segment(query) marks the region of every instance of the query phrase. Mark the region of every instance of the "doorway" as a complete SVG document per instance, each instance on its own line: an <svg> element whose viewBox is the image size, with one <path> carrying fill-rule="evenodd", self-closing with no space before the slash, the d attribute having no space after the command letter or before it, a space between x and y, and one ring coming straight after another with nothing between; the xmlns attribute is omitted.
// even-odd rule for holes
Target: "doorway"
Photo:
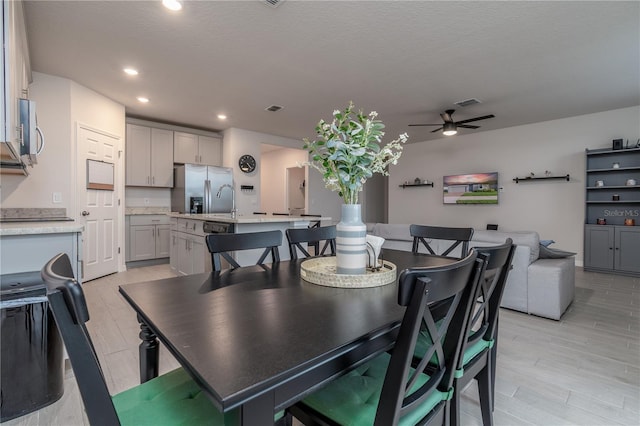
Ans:
<svg viewBox="0 0 640 426"><path fill-rule="evenodd" d="M287 211L293 215L299 215L305 213L306 199L306 182L305 178L306 172L306 166L302 167L290 167L286 169L287 191Z"/></svg>

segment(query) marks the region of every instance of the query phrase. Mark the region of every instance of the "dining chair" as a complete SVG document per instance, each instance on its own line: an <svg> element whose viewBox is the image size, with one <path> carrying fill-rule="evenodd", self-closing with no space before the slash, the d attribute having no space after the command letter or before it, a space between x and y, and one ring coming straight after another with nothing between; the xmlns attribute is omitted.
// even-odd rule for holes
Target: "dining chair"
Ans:
<svg viewBox="0 0 640 426"><path fill-rule="evenodd" d="M455 249L461 245L461 254L458 258L462 258L468 255L469 249L469 244L474 232L473 228L463 228L441 227L411 224L410 227L410 234L413 238L412 252L418 253L420 244L424 245L429 254L447 256ZM453 241L449 247L437 254L426 239L432 239Z"/></svg>
<svg viewBox="0 0 640 426"><path fill-rule="evenodd" d="M308 228L316 228L321 226L321 220L310 220ZM302 214L299 216L304 217L311 217L320 218L323 216L316 214Z"/></svg>
<svg viewBox="0 0 640 426"><path fill-rule="evenodd" d="M75 280L70 260L67 254L61 253L52 258L41 270L41 276L47 287L47 298L57 326L66 348L89 422L93 426L131 425L136 426L147 424L161 425L194 424L224 425L224 418L182 367L112 396L110 394L93 344L85 324L90 318L82 286ZM275 416L274 421L283 424L285 417L282 411Z"/></svg>
<svg viewBox="0 0 640 426"><path fill-rule="evenodd" d="M483 422L484 426L489 426L493 424L493 414L494 403L499 311L502 298L508 277L516 247L509 237L503 245L487 247L478 247L473 249L488 257L487 265L476 291L474 311L469 321L469 331L463 356L459 359L454 380L454 395L450 405L451 415L451 425L460 425L460 398L462 390L471 380L476 379L478 387Z"/></svg>
<svg viewBox="0 0 640 426"><path fill-rule="evenodd" d="M309 246L313 246L315 250L313 255L324 255L329 247L330 255L336 255L335 241L336 237L336 227L334 226L302 228L288 228L285 232L288 243L290 255L291 259L298 259L298 250L305 257L311 256L307 250L303 247L302 243L308 243ZM320 242L325 241L321 251L319 250Z"/></svg>
<svg viewBox="0 0 640 426"><path fill-rule="evenodd" d="M497 347L498 323L500 304L516 247L509 237L503 245L487 247L479 247L472 249L488 259L487 264L473 298L475 301L472 314L469 318L468 331L463 354L459 359L453 385L454 392L450 407L452 425L460 425L460 400L461 392L470 381L476 379L478 387L483 421L484 426L493 425L492 418L494 394ZM422 354L426 352L432 341L428 336L420 335L417 340L414 361L414 365L420 362ZM443 315L435 313L435 317L438 318ZM432 309L436 311L441 308L437 306Z"/></svg>
<svg viewBox="0 0 640 426"><path fill-rule="evenodd" d="M474 251L465 258L445 266L407 269L401 272L398 281L398 303L406 309L400 325L395 345L390 355L386 351L331 382L289 408L291 414L305 424L336 425L374 425L378 426L428 424L447 425L449 401L452 396L455 367L463 345L475 292L487 260ZM427 348L419 365L412 367L414 349L420 332L428 334L435 343ZM436 323L430 311L429 304L447 300L449 308L445 317ZM433 358L434 364L426 362Z"/></svg>
<svg viewBox="0 0 640 426"><path fill-rule="evenodd" d="M270 253L272 262L277 262L280 260L279 253L279 247L282 243L282 232L279 230L272 231L267 231L235 234L237 233L227 234L223 233L217 234L208 234L205 239L208 249L211 254L213 271L219 271L222 269L221 262L221 256L227 261L232 269L241 267L236 261L228 252L255 249L264 249L256 264L258 265L262 264Z"/></svg>

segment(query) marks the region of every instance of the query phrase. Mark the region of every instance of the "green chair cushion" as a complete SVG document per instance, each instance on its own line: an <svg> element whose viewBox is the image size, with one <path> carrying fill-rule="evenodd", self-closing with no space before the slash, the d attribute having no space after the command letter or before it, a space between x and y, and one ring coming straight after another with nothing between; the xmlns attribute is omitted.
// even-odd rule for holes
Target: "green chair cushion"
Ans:
<svg viewBox="0 0 640 426"><path fill-rule="evenodd" d="M389 353L384 353L325 386L302 401L305 404L341 425L358 426L371 426L374 421L384 379L390 359ZM399 425L414 425L440 402L447 399L448 394L436 389L421 405L400 419ZM422 373L411 391L415 391L429 379L428 375Z"/></svg>
<svg viewBox="0 0 640 426"><path fill-rule="evenodd" d="M184 425L224 425L223 415L216 409L199 387L181 367L175 370L113 396L112 400L122 426L140 426L151 425L156 426L169 425L173 426ZM275 415L275 421L284 416L284 410Z"/></svg>
<svg viewBox="0 0 640 426"><path fill-rule="evenodd" d="M465 365L481 352L490 346L490 342L483 339L480 339L479 341L472 345L466 348L463 358L463 366ZM423 333L419 334L414 355L419 358L426 353L428 347L432 345L430 337L427 335ZM431 358L430 362L436 363L436 355L435 353Z"/></svg>

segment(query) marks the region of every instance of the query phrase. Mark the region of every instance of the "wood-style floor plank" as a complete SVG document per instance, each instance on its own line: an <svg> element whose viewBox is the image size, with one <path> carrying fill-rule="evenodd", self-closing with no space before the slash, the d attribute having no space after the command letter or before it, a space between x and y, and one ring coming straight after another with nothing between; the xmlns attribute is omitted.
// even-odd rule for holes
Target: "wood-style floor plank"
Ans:
<svg viewBox="0 0 640 426"><path fill-rule="evenodd" d="M500 317L494 422L497 426L565 425L596 426L623 425L636 426L640 424L640 279L621 276L588 272L576 267L576 292L574 301L559 322L504 309ZM139 379L138 361L139 327L134 313L117 291L120 284L165 278L173 275L167 264L135 269L101 278L84 284L91 317L88 328L94 340L110 391L114 394L136 385ZM37 412L3 423L8 426L54 425L77 426L88 425L72 370L68 370L65 379L65 394L61 400ZM463 425L475 426L482 424L476 384L472 383L462 394L461 417ZM165 348L160 349L160 372L164 373L180 366Z"/></svg>

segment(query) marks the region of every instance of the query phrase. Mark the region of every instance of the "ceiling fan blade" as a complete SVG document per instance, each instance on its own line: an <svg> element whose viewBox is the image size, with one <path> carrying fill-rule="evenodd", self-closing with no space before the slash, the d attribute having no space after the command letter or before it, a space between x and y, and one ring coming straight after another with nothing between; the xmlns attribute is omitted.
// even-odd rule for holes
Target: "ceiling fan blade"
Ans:
<svg viewBox="0 0 640 426"><path fill-rule="evenodd" d="M484 116L483 116L459 121L455 123L457 125L471 122L476 121L492 118L493 118L496 116L492 114Z"/></svg>
<svg viewBox="0 0 640 426"><path fill-rule="evenodd" d="M438 123L440 124L410 124L407 126L442 126L442 123Z"/></svg>
<svg viewBox="0 0 640 426"><path fill-rule="evenodd" d="M440 131L444 128L442 127L439 128L432 131L431 132L431 133L435 133Z"/></svg>
<svg viewBox="0 0 640 426"><path fill-rule="evenodd" d="M469 125L461 124L463 125L457 124L457 127L463 128L474 129L480 128L480 126L473 125Z"/></svg>

